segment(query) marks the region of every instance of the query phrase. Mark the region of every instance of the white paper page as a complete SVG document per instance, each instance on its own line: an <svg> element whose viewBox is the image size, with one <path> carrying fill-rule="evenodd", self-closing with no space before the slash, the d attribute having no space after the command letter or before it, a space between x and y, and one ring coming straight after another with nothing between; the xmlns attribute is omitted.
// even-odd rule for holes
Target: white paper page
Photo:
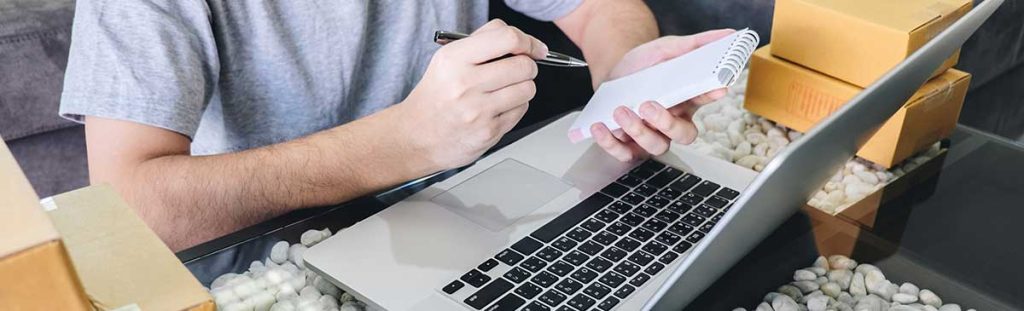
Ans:
<svg viewBox="0 0 1024 311"><path fill-rule="evenodd" d="M575 143L591 137L590 126L599 122L604 123L611 131L621 127L612 118L613 111L620 106L625 106L638 113L638 107L645 101L655 101L668 108L712 90L726 86L716 75L715 70L738 36L748 31L744 29L688 53L627 76L601 84L598 89L570 128L568 135L571 141Z"/></svg>

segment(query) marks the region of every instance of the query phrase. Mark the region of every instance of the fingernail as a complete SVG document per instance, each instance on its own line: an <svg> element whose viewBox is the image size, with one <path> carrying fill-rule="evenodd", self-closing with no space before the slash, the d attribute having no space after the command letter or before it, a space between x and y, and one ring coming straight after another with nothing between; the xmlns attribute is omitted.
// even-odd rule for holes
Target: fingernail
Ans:
<svg viewBox="0 0 1024 311"><path fill-rule="evenodd" d="M651 103L646 103L642 104L639 110L640 110L640 115L643 119L648 120L650 120L654 118L656 113L656 110Z"/></svg>
<svg viewBox="0 0 1024 311"><path fill-rule="evenodd" d="M620 107L615 110L614 117L619 124L619 125L624 127L628 126L632 124L632 120L629 115L629 113L625 110L628 109L624 107Z"/></svg>

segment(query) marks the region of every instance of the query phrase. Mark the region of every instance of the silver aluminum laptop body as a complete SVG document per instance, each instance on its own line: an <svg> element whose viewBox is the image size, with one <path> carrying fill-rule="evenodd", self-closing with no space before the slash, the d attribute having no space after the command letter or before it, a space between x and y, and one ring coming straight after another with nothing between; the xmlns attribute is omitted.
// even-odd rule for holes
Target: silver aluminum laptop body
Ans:
<svg viewBox="0 0 1024 311"><path fill-rule="evenodd" d="M553 219L635 166L617 162L593 144L570 144L564 136L576 113L566 116L528 136L484 158L457 175L433 185L316 245L305 253L305 264L372 307L390 310L473 310L462 301L477 289L467 285L453 294L442 293L441 288ZM617 306L616 310L680 310L786 219L791 216L832 173L855 153L859 146L929 78L931 73L969 37L1003 0L987 0L942 33L770 162L760 175L733 164L697 153L684 146L673 146L667 154L657 157L660 162L733 189L746 189L707 236ZM500 264L485 274L498 278L511 268Z"/></svg>

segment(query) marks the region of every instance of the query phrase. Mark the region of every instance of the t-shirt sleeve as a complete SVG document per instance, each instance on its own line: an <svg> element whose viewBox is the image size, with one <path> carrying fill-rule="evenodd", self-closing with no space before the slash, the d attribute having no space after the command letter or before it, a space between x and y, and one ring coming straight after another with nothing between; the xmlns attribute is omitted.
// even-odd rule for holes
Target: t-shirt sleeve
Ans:
<svg viewBox="0 0 1024 311"><path fill-rule="evenodd" d="M134 122L170 130L193 137L218 80L219 63L210 18L209 7L200 0L154 0L132 1L100 0L79 0L76 5L71 44L59 112L61 116L81 123L86 115Z"/></svg>
<svg viewBox="0 0 1024 311"><path fill-rule="evenodd" d="M582 0L503 0L511 8L535 19L543 21L552 21L564 17L574 10L581 4Z"/></svg>

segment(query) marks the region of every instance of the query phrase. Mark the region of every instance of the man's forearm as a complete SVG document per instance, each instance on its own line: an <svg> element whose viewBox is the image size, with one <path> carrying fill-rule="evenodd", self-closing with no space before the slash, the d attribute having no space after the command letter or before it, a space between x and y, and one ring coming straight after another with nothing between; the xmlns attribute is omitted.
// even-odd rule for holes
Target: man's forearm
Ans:
<svg viewBox="0 0 1024 311"><path fill-rule="evenodd" d="M565 18L555 22L582 51L591 71L592 83L595 88L605 80L611 70L628 51L637 46L657 38L659 33L655 19L649 8L641 0L585 0L578 9Z"/></svg>
<svg viewBox="0 0 1024 311"><path fill-rule="evenodd" d="M325 205L344 201L410 179L430 173L437 168L425 159L413 156L418 152L396 135L393 122L381 120L392 112L386 111L296 140L235 153L210 156L166 155L139 162L126 179L118 181L118 187L160 236L175 250L202 242L297 208Z"/></svg>

